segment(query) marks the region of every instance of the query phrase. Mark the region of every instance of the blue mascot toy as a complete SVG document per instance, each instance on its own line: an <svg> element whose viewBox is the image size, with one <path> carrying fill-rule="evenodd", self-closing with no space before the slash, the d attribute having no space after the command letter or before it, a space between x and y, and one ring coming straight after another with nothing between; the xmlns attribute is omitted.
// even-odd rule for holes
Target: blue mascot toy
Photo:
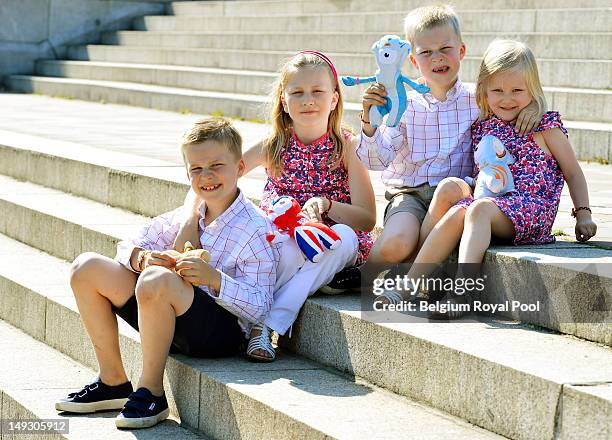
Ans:
<svg viewBox="0 0 612 440"><path fill-rule="evenodd" d="M385 106L371 106L369 113L369 120L372 126L376 128L382 124L383 118L387 114L386 125L392 127L397 126L406 108L407 97L404 82L419 93L424 94L430 91L429 87L417 83L402 75L401 68L409 54L411 45L396 35L386 35L376 42L371 49L375 56L378 69L375 76L365 77L341 77L345 86L352 86L365 83L376 82L383 85L387 92L387 102Z"/></svg>
<svg viewBox="0 0 612 440"><path fill-rule="evenodd" d="M509 166L510 164L514 163L514 157L508 152L503 144L497 137L490 135L486 135L481 139L476 148L474 154L474 160L479 171L476 180L466 176L464 179L470 186L474 186L474 199L479 199L485 197L498 197L515 190L513 176Z"/></svg>

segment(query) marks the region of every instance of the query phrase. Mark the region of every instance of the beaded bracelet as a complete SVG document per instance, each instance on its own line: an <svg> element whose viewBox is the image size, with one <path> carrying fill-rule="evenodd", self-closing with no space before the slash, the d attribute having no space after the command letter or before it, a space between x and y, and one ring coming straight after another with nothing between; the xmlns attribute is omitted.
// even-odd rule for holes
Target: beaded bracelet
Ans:
<svg viewBox="0 0 612 440"><path fill-rule="evenodd" d="M590 207L582 206L581 207L573 208L572 207L571 216L573 217L577 217L577 215L578 211L585 210L592 214Z"/></svg>
<svg viewBox="0 0 612 440"><path fill-rule="evenodd" d="M365 119L363 118L364 114L363 109L359 114L361 122L365 124L370 124L370 121L363 120Z"/></svg>

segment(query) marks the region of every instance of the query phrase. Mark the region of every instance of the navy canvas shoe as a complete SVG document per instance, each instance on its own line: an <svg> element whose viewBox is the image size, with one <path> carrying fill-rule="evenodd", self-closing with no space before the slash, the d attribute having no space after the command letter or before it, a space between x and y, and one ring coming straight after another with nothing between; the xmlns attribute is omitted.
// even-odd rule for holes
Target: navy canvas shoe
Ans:
<svg viewBox="0 0 612 440"><path fill-rule="evenodd" d="M133 392L133 387L129 381L123 384L115 386L110 386L105 384L98 378L96 381L83 387L80 391L74 393L70 393L67 397L56 402L55 406L56 410L77 413L92 413L97 411L120 410L128 400L128 396Z"/></svg>
<svg viewBox="0 0 612 440"><path fill-rule="evenodd" d="M340 294L352 289L357 289L361 288L361 273L358 266L350 266L343 269L335 275L333 279L327 285L323 286L319 289L320 292L325 294L332 295Z"/></svg>
<svg viewBox="0 0 612 440"><path fill-rule="evenodd" d="M168 404L165 395L159 396L154 396L148 389L141 387L130 395L128 400L123 409L117 417L115 422L118 428L125 428L134 429L151 427L168 418L169 414Z"/></svg>

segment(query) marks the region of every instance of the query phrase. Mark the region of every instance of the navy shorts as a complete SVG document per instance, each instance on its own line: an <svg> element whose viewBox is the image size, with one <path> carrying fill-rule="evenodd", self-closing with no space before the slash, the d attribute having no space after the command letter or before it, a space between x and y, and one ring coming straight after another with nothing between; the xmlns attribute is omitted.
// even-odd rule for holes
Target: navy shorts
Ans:
<svg viewBox="0 0 612 440"><path fill-rule="evenodd" d="M176 318L174 337L170 349L170 353L178 353L196 357L221 357L234 355L244 350L245 346L245 335L238 323L237 317L219 305L207 294L198 288L194 288L194 300L189 309L182 315ZM113 307L114 313L126 321L132 327L138 331L138 306L135 294L133 295L122 308Z"/></svg>

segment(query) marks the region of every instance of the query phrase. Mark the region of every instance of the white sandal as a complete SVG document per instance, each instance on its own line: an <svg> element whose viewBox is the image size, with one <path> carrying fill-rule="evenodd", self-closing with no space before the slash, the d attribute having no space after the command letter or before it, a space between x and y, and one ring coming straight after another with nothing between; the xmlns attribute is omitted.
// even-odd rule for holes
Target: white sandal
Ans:
<svg viewBox="0 0 612 440"><path fill-rule="evenodd" d="M272 335L270 331L270 328L263 324L256 324L252 330L259 330L261 334L251 337L248 344L246 353L249 358L255 361L262 362L271 362L275 360L276 353L274 347L272 346L271 339ZM254 353L258 350L263 350L270 356L264 356Z"/></svg>

